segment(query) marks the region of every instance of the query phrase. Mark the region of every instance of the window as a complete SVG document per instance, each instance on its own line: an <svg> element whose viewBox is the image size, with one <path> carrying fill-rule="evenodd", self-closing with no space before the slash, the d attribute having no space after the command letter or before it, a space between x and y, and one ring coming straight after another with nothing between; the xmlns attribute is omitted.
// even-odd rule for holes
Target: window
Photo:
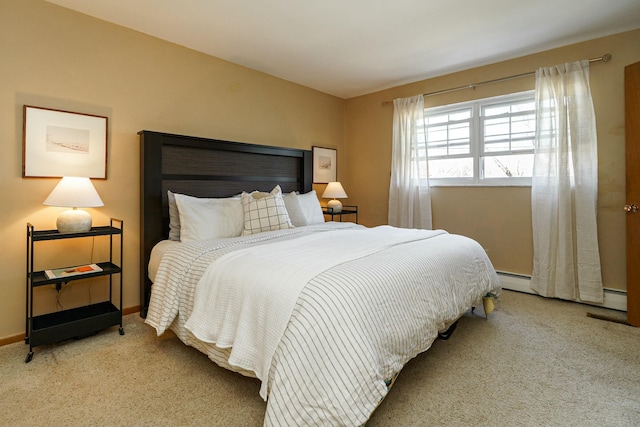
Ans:
<svg viewBox="0 0 640 427"><path fill-rule="evenodd" d="M425 109L424 130L421 140L426 142L427 149L418 153L428 165L431 185L530 185L533 166L534 143L536 124L534 91L433 108Z"/></svg>

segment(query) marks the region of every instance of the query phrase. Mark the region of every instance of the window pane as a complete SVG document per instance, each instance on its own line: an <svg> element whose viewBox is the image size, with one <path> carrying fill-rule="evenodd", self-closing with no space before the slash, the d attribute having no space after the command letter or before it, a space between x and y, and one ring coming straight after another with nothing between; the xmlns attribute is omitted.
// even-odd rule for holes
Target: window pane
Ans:
<svg viewBox="0 0 640 427"><path fill-rule="evenodd" d="M448 121L448 114L440 114L442 115L438 115L428 116L426 119L426 124L429 125L434 124L443 123Z"/></svg>
<svg viewBox="0 0 640 427"><path fill-rule="evenodd" d="M459 123L449 126L449 134L448 136L450 140L458 140L462 139L469 140L469 123Z"/></svg>
<svg viewBox="0 0 640 427"><path fill-rule="evenodd" d="M484 141L484 153L510 152L527 150L528 151L533 149L533 139L535 135L535 112L526 113L535 106L533 102L528 101L511 104L500 104L483 108L485 115L482 119L483 123ZM495 117L488 118L487 116L495 115Z"/></svg>
<svg viewBox="0 0 640 427"><path fill-rule="evenodd" d="M464 109L466 110L462 110L454 112L449 115L449 120L452 121L468 120L471 116L471 109Z"/></svg>
<svg viewBox="0 0 640 427"><path fill-rule="evenodd" d="M485 140L485 152L489 153L492 152L499 152L510 151L510 141L500 138L495 138L490 141Z"/></svg>
<svg viewBox="0 0 640 427"><path fill-rule="evenodd" d="M512 151L523 151L525 150L529 151L534 150L534 139L532 138L530 139L516 140L512 141L511 148Z"/></svg>
<svg viewBox="0 0 640 427"><path fill-rule="evenodd" d="M520 155L486 156L481 159L483 163L484 177L488 179L493 178L526 177L532 177L533 161L533 154L522 154Z"/></svg>
<svg viewBox="0 0 640 427"><path fill-rule="evenodd" d="M512 133L530 133L532 136L535 132L535 114L525 114L527 115L514 116L512 119Z"/></svg>
<svg viewBox="0 0 640 427"><path fill-rule="evenodd" d="M535 111L535 101L532 99L525 100L515 101L511 103L501 103L488 105L483 107L483 116L488 117L493 116L510 114L514 114L531 111L531 112Z"/></svg>
<svg viewBox="0 0 640 427"><path fill-rule="evenodd" d="M470 153L470 146L468 138L467 140L453 141L449 142L448 153L450 155L462 155Z"/></svg>
<svg viewBox="0 0 640 427"><path fill-rule="evenodd" d="M447 146L446 144L444 145L430 145L428 148L428 152L430 157L434 157L445 156L447 155Z"/></svg>
<svg viewBox="0 0 640 427"><path fill-rule="evenodd" d="M427 140L431 143L435 143L447 140L447 126L435 126L427 128Z"/></svg>
<svg viewBox="0 0 640 427"><path fill-rule="evenodd" d="M501 118L499 119L486 120L484 130L485 136L501 135L510 134L510 124L508 118Z"/></svg>
<svg viewBox="0 0 640 427"><path fill-rule="evenodd" d="M483 111L484 111L484 116L488 116L486 117L505 114L510 112L510 110L509 105L495 105L493 106L485 107Z"/></svg>
<svg viewBox="0 0 640 427"><path fill-rule="evenodd" d="M473 158L457 158L455 159L441 159L429 160L429 178L473 178Z"/></svg>
<svg viewBox="0 0 640 427"><path fill-rule="evenodd" d="M459 109L444 113L432 115L426 117L427 127L426 134L428 149L429 158L453 155L469 154L471 152L470 139L470 119L472 115L471 107L463 109Z"/></svg>
<svg viewBox="0 0 640 427"><path fill-rule="evenodd" d="M516 104L511 105L511 112L514 113L530 111L535 111L535 101L531 100L527 100Z"/></svg>

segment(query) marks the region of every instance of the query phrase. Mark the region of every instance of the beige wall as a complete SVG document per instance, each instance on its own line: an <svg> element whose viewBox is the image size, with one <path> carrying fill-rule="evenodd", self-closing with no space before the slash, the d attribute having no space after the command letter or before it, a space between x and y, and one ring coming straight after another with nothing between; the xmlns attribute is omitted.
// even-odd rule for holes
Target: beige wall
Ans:
<svg viewBox="0 0 640 427"><path fill-rule="evenodd" d="M0 0L0 173L0 189L4 201L0 206L0 238L3 248L0 258L0 339L24 333L25 293L25 222L30 221L38 229L55 228L55 219L62 209L41 205L58 179L22 179L22 109L24 104L109 116L108 180L93 182L106 205L91 211L96 225L106 224L110 216L123 219L125 224L124 308L139 305L138 277L139 253L138 219L139 177L139 152L137 132L143 129L270 145L309 149L314 145L344 150L344 100L254 71L38 0ZM59 245L37 244L37 256L42 268L90 261L91 242L63 242ZM104 293L98 283L73 285L62 293L61 301L66 308L100 298ZM55 310L55 290L40 289L36 309ZM96 240L94 260L98 261L103 244Z"/></svg>
<svg viewBox="0 0 640 427"><path fill-rule="evenodd" d="M583 59L598 57L609 52L614 58L608 63L592 63L590 80L597 120L599 175L598 227L604 286L626 290L625 255L625 214L621 208L625 204L624 123L624 66L640 60L640 29L595 40L398 87L348 100L346 114L347 161L349 165L347 173L349 201L359 205L361 222L370 226L386 223L391 156L391 142L393 105L381 106L381 102L405 97L533 71L539 67ZM497 270L530 275L532 267L532 248L530 187L468 187L448 188L433 188L432 199L434 227L469 236L479 241L486 249ZM426 106L435 106L533 89L534 77L526 77L467 90L424 98Z"/></svg>

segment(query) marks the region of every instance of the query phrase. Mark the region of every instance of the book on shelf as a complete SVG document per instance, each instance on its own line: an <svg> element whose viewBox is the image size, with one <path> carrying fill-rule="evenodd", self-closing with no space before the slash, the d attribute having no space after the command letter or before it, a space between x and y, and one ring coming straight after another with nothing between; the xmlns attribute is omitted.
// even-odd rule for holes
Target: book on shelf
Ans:
<svg viewBox="0 0 640 427"><path fill-rule="evenodd" d="M49 280L50 279L66 277L86 274L96 272L102 271L102 268L95 264L89 264L85 265L79 265L79 266L63 268L50 270L45 270L45 274Z"/></svg>

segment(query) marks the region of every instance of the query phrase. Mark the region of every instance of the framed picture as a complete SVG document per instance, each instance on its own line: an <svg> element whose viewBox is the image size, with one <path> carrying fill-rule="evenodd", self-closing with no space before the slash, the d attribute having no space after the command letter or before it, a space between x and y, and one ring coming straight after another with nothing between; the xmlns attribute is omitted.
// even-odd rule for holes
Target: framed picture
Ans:
<svg viewBox="0 0 640 427"><path fill-rule="evenodd" d="M23 136L23 177L52 177L75 176L103 179L107 179L107 117L30 106L24 105Z"/></svg>
<svg viewBox="0 0 640 427"><path fill-rule="evenodd" d="M314 146L312 147L313 153L313 183L327 183L337 181L337 149L331 149Z"/></svg>

